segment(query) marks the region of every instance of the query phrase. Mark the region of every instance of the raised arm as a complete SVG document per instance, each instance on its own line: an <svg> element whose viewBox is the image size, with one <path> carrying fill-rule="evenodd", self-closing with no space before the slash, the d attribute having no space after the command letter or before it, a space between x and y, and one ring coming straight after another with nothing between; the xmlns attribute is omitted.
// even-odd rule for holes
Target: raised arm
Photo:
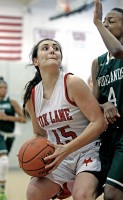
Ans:
<svg viewBox="0 0 123 200"><path fill-rule="evenodd" d="M101 4L100 0L94 0L94 14L93 21L97 28L104 42L104 43L109 51L114 57L118 58L123 59L123 47L119 40L103 25L102 20L102 2ZM122 28L123 30L123 27Z"/></svg>

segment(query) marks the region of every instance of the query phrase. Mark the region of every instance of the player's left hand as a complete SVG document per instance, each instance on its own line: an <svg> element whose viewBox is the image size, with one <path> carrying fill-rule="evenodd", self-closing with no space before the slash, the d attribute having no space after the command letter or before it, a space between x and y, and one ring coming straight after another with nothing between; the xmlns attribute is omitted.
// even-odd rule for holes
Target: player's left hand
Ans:
<svg viewBox="0 0 123 200"><path fill-rule="evenodd" d="M46 161L53 159L53 162L49 163L51 164L46 165L45 169L50 171L47 173L50 173L58 167L58 166L68 154L67 151L66 145L57 144L53 144L48 141L48 145L53 146L51 147L55 148L55 152L51 155L44 158L45 162Z"/></svg>
<svg viewBox="0 0 123 200"><path fill-rule="evenodd" d="M94 12L93 21L95 25L97 21L101 21L102 23L102 5L100 1L101 0L94 0Z"/></svg>

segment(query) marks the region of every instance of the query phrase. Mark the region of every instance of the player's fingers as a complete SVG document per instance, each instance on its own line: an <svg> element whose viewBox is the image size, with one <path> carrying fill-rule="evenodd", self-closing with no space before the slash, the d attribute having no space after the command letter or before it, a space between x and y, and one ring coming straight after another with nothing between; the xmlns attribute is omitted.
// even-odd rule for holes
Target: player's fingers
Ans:
<svg viewBox="0 0 123 200"><path fill-rule="evenodd" d="M110 114L111 113L106 113L105 117L109 123L113 124L114 122L113 116L112 118Z"/></svg>
<svg viewBox="0 0 123 200"><path fill-rule="evenodd" d="M44 169L48 170L48 168L50 172L52 169L52 171L57 168L58 165L56 159L54 161L44 167L46 168Z"/></svg>
<svg viewBox="0 0 123 200"><path fill-rule="evenodd" d="M99 0L95 0L94 3L96 10L97 11L99 12L101 10L102 6L101 2Z"/></svg>
<svg viewBox="0 0 123 200"><path fill-rule="evenodd" d="M59 166L60 162L59 160L56 160L50 164L45 166L45 169L49 169L48 170L49 175L52 171L53 171ZM48 167L49 168L47 168L47 167Z"/></svg>
<svg viewBox="0 0 123 200"><path fill-rule="evenodd" d="M114 123L117 119L117 109L115 108L111 108L107 110L104 112L105 119L106 117L107 119L110 123Z"/></svg>
<svg viewBox="0 0 123 200"><path fill-rule="evenodd" d="M53 167L49 167L48 172L49 175L52 171L54 171L58 166L58 164L54 165Z"/></svg>
<svg viewBox="0 0 123 200"><path fill-rule="evenodd" d="M113 122L111 118L110 117L108 118L107 119L109 123L113 124Z"/></svg>
<svg viewBox="0 0 123 200"><path fill-rule="evenodd" d="M45 170L47 170L53 168L54 165L50 163L51 164L49 164L45 166Z"/></svg>
<svg viewBox="0 0 123 200"><path fill-rule="evenodd" d="M109 123L107 119L107 118L104 117L105 119L106 124L108 125Z"/></svg>
<svg viewBox="0 0 123 200"><path fill-rule="evenodd" d="M110 113L110 117L113 123L114 122L117 120L116 110L115 109L111 109Z"/></svg>
<svg viewBox="0 0 123 200"><path fill-rule="evenodd" d="M109 123L113 123L113 120L111 116L111 112L104 112L104 114L105 120L106 118Z"/></svg>
<svg viewBox="0 0 123 200"><path fill-rule="evenodd" d="M52 160L56 157L55 156L54 154L47 156L44 158L44 161L48 162L46 161L51 160Z"/></svg>
<svg viewBox="0 0 123 200"><path fill-rule="evenodd" d="M117 121L117 119L121 116L119 114L115 113L115 115L113 115L110 119L112 122L113 123Z"/></svg>
<svg viewBox="0 0 123 200"><path fill-rule="evenodd" d="M120 115L118 111L117 111L116 115L118 116L116 117L120 117Z"/></svg>
<svg viewBox="0 0 123 200"><path fill-rule="evenodd" d="M48 171L48 175L49 174L57 168L58 167L54 167Z"/></svg>
<svg viewBox="0 0 123 200"><path fill-rule="evenodd" d="M48 163L45 167L45 170L52 168L53 168L54 164L52 164L53 162L49 164Z"/></svg>
<svg viewBox="0 0 123 200"><path fill-rule="evenodd" d="M120 113L119 115L117 108L112 108L110 114L110 116L113 122L117 121L117 117L118 119L120 117Z"/></svg>
<svg viewBox="0 0 123 200"><path fill-rule="evenodd" d="M57 145L54 144L49 141L47 141L47 144L55 148Z"/></svg>
<svg viewBox="0 0 123 200"><path fill-rule="evenodd" d="M115 117L107 117L108 122L112 124L117 121L116 115Z"/></svg>
<svg viewBox="0 0 123 200"><path fill-rule="evenodd" d="M115 116L119 115L117 108L112 108L111 111L112 115Z"/></svg>

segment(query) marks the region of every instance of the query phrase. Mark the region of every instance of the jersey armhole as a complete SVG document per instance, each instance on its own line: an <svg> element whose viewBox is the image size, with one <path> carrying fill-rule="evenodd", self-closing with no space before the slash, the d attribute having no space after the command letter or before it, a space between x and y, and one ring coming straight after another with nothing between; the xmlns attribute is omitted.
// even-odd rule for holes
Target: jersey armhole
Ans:
<svg viewBox="0 0 123 200"><path fill-rule="evenodd" d="M35 88L33 88L31 93L32 97L32 102L34 109L34 113L35 111Z"/></svg>
<svg viewBox="0 0 123 200"><path fill-rule="evenodd" d="M68 75L74 75L71 73L67 73L66 75L65 73L64 80L64 88L66 100L71 104L75 106L77 105L72 101L70 99L68 95L67 88L67 84L66 83Z"/></svg>

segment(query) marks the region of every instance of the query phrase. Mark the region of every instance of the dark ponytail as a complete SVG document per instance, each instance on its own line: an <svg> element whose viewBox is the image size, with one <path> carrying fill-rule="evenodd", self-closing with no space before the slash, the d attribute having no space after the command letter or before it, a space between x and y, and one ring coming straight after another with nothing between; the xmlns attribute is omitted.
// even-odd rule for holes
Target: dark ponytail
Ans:
<svg viewBox="0 0 123 200"><path fill-rule="evenodd" d="M37 72L35 74L34 78L26 84L25 89L24 87L25 92L23 98L23 109L25 115L25 106L27 102L30 98L32 90L42 79L40 73L39 69L40 68L36 67L37 68Z"/></svg>
<svg viewBox="0 0 123 200"><path fill-rule="evenodd" d="M26 114L25 107L27 102L30 98L32 90L42 79L38 66L35 66L36 71L37 70L33 79L26 84L24 89L23 102L23 111L24 115ZM31 55L32 64L29 64L29 66L35 65L33 63L34 58L37 58L38 45L41 43L39 42L38 44L34 46L32 50Z"/></svg>

